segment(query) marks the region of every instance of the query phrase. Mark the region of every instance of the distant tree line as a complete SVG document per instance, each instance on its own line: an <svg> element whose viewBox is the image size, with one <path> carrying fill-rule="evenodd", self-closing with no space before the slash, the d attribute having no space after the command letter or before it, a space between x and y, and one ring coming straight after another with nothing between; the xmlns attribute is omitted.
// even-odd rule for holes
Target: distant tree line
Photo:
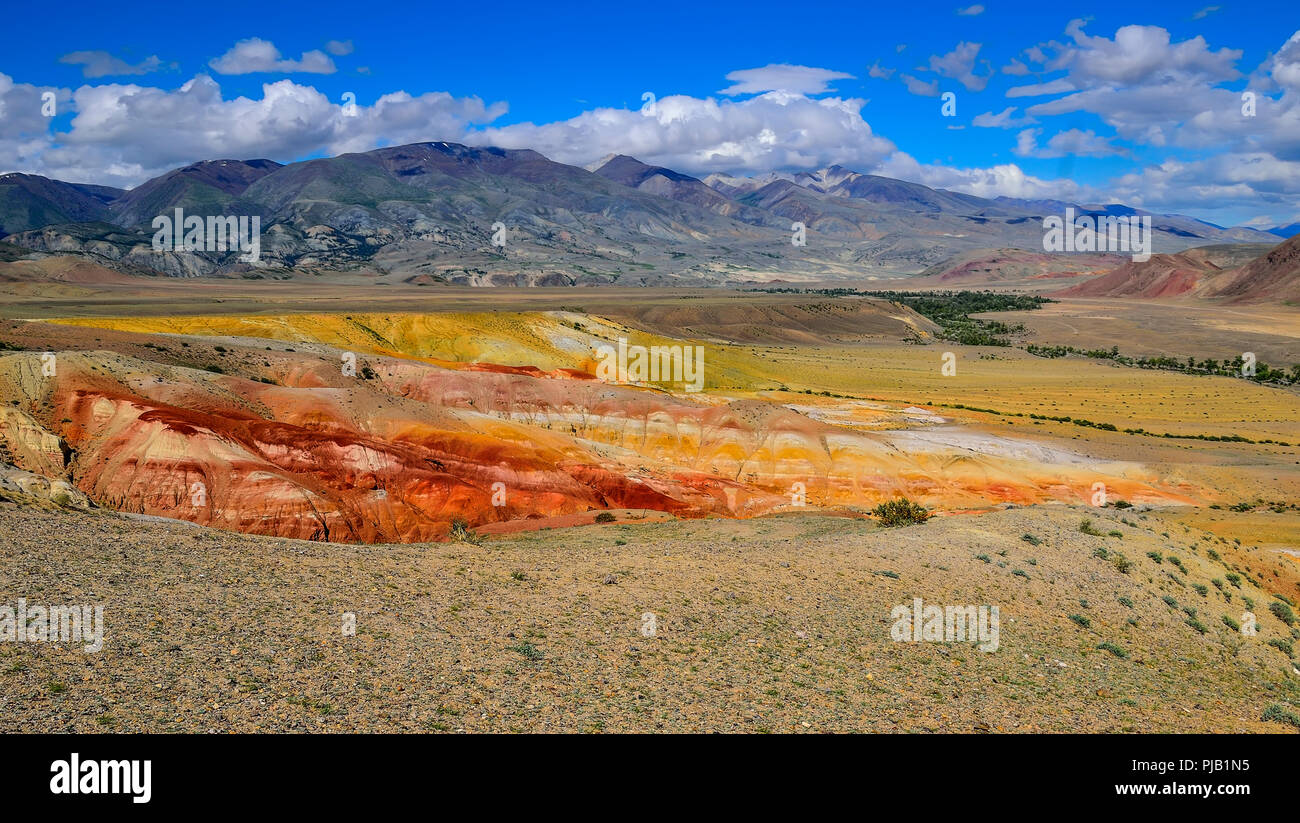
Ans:
<svg viewBox="0 0 1300 823"><path fill-rule="evenodd" d="M1245 360L1239 355L1232 359L1217 360L1208 358L1199 361L1191 355L1184 360L1170 356L1132 357L1121 354L1117 345L1107 349L1082 349L1067 345L1043 346L1030 343L1024 349L1032 355L1048 358L1058 358L1073 354L1085 357L1110 360L1123 365L1141 368L1177 371L1185 374L1242 377ZM1289 370L1271 367L1257 360L1253 375L1245 375L1246 379L1261 383L1282 384L1300 384L1300 364L1293 364Z"/></svg>

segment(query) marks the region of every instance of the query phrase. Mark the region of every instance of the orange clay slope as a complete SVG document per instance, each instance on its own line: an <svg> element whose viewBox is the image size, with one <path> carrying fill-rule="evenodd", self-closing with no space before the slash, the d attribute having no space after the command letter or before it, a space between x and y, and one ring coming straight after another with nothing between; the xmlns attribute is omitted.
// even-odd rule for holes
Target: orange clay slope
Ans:
<svg viewBox="0 0 1300 823"><path fill-rule="evenodd" d="M1154 473L1130 462L1101 461L1049 444L995 435L956 425L929 409L821 397L786 406L749 391L685 392L599 382L580 369L604 334L628 331L598 319L557 314L516 318L508 336L482 328L464 344L505 356L502 364L444 362L441 349L374 341L372 349L417 348L401 356L372 355L354 344L355 373L340 368L347 352L309 339L338 332L278 327L281 340L219 337L228 318L149 320L174 333L207 333L206 337L139 336L141 321L127 321L147 349L57 352L57 373L44 376L37 351L0 355L0 445L19 468L69 479L93 500L118 510L176 518L252 533L348 542L408 542L442 538L457 517L471 526L573 515L603 509L648 509L679 516L753 516L796 507L867 507L903 494L941 511L984 509L1004 503L1086 502L1095 483L1105 483L1111 495L1146 503L1188 503L1196 490L1162 483ZM508 317L496 315L469 324L512 326ZM65 333L95 335L98 329L44 326ZM722 379L734 380L734 369L720 356Z"/></svg>

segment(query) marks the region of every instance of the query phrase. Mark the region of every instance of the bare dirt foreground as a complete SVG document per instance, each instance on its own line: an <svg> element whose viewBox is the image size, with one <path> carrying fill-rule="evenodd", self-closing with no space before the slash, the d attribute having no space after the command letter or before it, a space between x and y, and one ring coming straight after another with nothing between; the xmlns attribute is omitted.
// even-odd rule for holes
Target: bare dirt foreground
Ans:
<svg viewBox="0 0 1300 823"><path fill-rule="evenodd" d="M1294 586L1296 563L1271 549L1237 548L1252 570L1219 589L1234 556L1223 540L1151 512L1042 505L889 530L858 519L806 515L589 526L463 543L357 546L256 537L104 512L43 511L0 502L0 604L103 604L106 630L102 652L86 654L77 644L0 642L0 732L206 731L903 732L1285 732L1300 709L1300 673L1281 646L1295 645L1295 633L1267 607L1274 599L1254 584ZM937 605L998 605L999 646L986 654L970 643L892 642L890 611L916 597ZM1227 626L1252 604L1260 632L1253 638ZM341 632L346 612L356 613L356 636ZM655 636L643 636L644 614L654 614ZM1095 536L1079 532L1085 517L1105 536Z"/></svg>

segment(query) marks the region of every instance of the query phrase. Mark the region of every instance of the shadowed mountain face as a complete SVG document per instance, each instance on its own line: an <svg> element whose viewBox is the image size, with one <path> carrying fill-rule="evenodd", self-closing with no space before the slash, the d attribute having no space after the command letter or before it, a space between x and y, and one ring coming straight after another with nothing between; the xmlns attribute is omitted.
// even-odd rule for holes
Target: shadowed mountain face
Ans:
<svg viewBox="0 0 1300 823"><path fill-rule="evenodd" d="M553 162L537 152L433 142L281 165L268 160L214 160L177 169L127 192L18 174L0 177L0 231L11 244L37 251L89 255L95 263L133 274L145 270L176 276L258 274L277 277L360 269L400 275L410 282L482 285L688 285L843 279L922 270L959 254L992 247L1042 251L1042 217L1072 208L1087 214L1133 214L1124 205L1090 209L1052 201L989 200L832 166L821 170L748 179L712 175L705 181L618 154L588 169ZM154 252L151 220L179 208L189 215L260 216L262 231L260 259L251 264L237 262L240 251ZM1183 216L1153 215L1155 249L1170 252L1208 243L1272 239L1276 236L1246 229L1224 229ZM807 244L791 244L793 223L803 223Z"/></svg>
<svg viewBox="0 0 1300 823"><path fill-rule="evenodd" d="M182 208L186 213L204 216L240 212L232 207L250 184L282 166L270 160L251 160L246 162L231 160L218 160L197 163L171 172L149 181L122 195L112 203L111 212L114 222L126 227L148 226L155 216L169 214L174 208Z"/></svg>
<svg viewBox="0 0 1300 823"><path fill-rule="evenodd" d="M662 167L651 166L625 155L615 155L599 163L592 170L597 174L622 185L652 194L695 205L725 216L736 217L745 222L761 223L771 221L771 216L745 208L730 197L714 190L700 180Z"/></svg>
<svg viewBox="0 0 1300 823"><path fill-rule="evenodd" d="M1014 216L1021 213L1020 209L1001 208L984 199L959 193L932 189L923 185L880 176L860 174L838 165L814 172L797 174L793 180L801 186L823 193L876 204L881 207L918 212L988 213Z"/></svg>
<svg viewBox="0 0 1300 823"><path fill-rule="evenodd" d="M71 184L27 174L0 174L0 235L12 234L53 224L97 221L105 219L110 215L109 203L126 193L120 190L107 187Z"/></svg>

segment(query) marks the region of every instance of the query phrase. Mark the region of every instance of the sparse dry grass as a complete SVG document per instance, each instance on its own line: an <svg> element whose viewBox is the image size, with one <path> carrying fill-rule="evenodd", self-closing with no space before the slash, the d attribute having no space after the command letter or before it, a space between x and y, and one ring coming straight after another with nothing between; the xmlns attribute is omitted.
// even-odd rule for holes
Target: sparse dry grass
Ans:
<svg viewBox="0 0 1300 823"><path fill-rule="evenodd" d="M1179 589L1144 558L1133 574L1121 575L1089 550L1107 539L1078 534L1079 509L1039 506L976 517L946 517L904 530L879 529L864 521L801 515L738 521L692 521L537 532L483 543L361 547L259 538L97 514L46 514L0 507L0 590L33 603L104 603L108 630L104 651L95 656L49 644L0 644L3 731L98 731L109 716L115 731L948 731L1285 732L1270 704L1300 712L1300 688L1283 651L1266 643L1286 633L1281 623L1261 608L1259 637L1244 638L1217 619L1230 608L1216 590L1199 603L1205 635L1160 596ZM890 609L915 597L936 604L1000 605L1001 648L986 655L969 644L892 643ZM1168 546L1160 516L1145 512L1125 540L1137 550ZM1222 572L1201 555L1185 559L1194 582ZM342 613L357 614L357 636L341 636ZM645 612L657 615L657 635L640 634ZM1101 525L1120 524L1110 512L1092 513ZM1088 625L1072 620L1083 601ZM1019 539L1027 531L1040 537L1037 547ZM1242 592L1267 600L1250 581Z"/></svg>

